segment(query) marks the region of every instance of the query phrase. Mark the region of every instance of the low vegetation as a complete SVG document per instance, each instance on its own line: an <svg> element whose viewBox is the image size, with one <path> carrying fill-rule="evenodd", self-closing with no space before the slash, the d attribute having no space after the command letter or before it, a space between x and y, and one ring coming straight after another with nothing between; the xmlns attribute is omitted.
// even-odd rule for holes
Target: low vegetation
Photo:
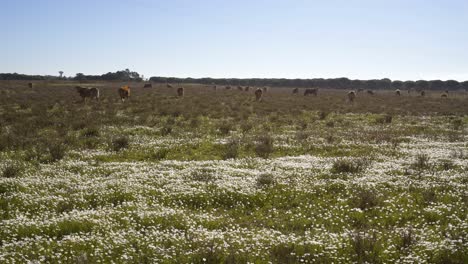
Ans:
<svg viewBox="0 0 468 264"><path fill-rule="evenodd" d="M317 96L292 95L291 89L270 87L260 102L254 100L254 86L247 92L236 89L214 91L210 85L184 85L185 95L179 99L174 88L155 84L150 88L142 88L143 83L129 83L133 89L129 100L122 102L116 92L121 83L100 82L83 84L98 87L101 93L100 101L83 102L74 89L75 82L35 82L33 88L27 88L27 82L0 80L0 263L270 263L468 263L467 223L468 193L467 99L465 94L451 92L450 97L441 99L438 92L428 92L424 98L404 93L398 97L391 91L376 91L373 96L358 93L353 103L346 101L346 91L320 89Z"/></svg>

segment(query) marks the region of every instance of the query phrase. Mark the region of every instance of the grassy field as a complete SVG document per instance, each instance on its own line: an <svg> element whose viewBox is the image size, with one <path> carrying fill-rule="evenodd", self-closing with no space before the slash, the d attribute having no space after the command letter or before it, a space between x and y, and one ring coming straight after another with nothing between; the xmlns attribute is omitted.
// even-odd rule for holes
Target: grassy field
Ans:
<svg viewBox="0 0 468 264"><path fill-rule="evenodd" d="M184 98L177 98L175 90L162 85L144 89L142 83L134 84L130 100L120 103L117 92L118 83L95 83L101 89L101 100L83 103L74 89L75 83L38 82L31 90L25 82L3 81L0 87L0 263L44 262L49 263L390 263L468 263L468 138L467 133L468 95L464 92L451 92L448 98L440 98L441 92L429 92L424 98L404 91L399 98L390 91L377 91L374 96L359 93L354 104L346 101L346 91L320 89L317 97L291 94L291 88L270 88L262 102L255 102L253 92L219 89L197 85L187 85Z"/></svg>

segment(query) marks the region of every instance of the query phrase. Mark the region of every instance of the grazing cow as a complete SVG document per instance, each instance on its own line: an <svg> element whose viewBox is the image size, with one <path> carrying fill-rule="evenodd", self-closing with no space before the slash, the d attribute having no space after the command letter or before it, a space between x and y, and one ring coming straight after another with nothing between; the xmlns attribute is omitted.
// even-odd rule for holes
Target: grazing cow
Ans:
<svg viewBox="0 0 468 264"><path fill-rule="evenodd" d="M29 84L28 82L28 87L32 89L33 87L33 83L31 81Z"/></svg>
<svg viewBox="0 0 468 264"><path fill-rule="evenodd" d="M255 95L256 101L260 101L262 100L263 90L259 88L257 90L256 88Z"/></svg>
<svg viewBox="0 0 468 264"><path fill-rule="evenodd" d="M348 91L347 97L348 95L348 99L350 102L354 102L354 101L356 97L356 93L354 91L350 91L349 93Z"/></svg>
<svg viewBox="0 0 468 264"><path fill-rule="evenodd" d="M143 85L145 86L142 88L152 88L152 84L151 83L147 83Z"/></svg>
<svg viewBox="0 0 468 264"><path fill-rule="evenodd" d="M177 90L177 94L179 97L183 97L184 95L184 88L183 87L179 87Z"/></svg>
<svg viewBox="0 0 468 264"><path fill-rule="evenodd" d="M398 88L396 91L395 89L395 93L397 96L401 96L401 92Z"/></svg>
<svg viewBox="0 0 468 264"><path fill-rule="evenodd" d="M424 90L420 92L420 96L424 97L425 95L425 91Z"/></svg>
<svg viewBox="0 0 468 264"><path fill-rule="evenodd" d="M166 87L168 88L172 88L174 87L170 84L166 84Z"/></svg>
<svg viewBox="0 0 468 264"><path fill-rule="evenodd" d="M247 87L245 87L244 91L247 92L251 89L250 88L248 85Z"/></svg>
<svg viewBox="0 0 468 264"><path fill-rule="evenodd" d="M448 96L448 94L446 93L442 93L441 96L443 98L447 98Z"/></svg>
<svg viewBox="0 0 468 264"><path fill-rule="evenodd" d="M304 96L310 95L311 94L315 96L317 96L317 92L318 92L317 88L309 88L304 91Z"/></svg>
<svg viewBox="0 0 468 264"><path fill-rule="evenodd" d="M226 90L230 90L232 88L230 86L226 86L225 88Z"/></svg>
<svg viewBox="0 0 468 264"><path fill-rule="evenodd" d="M299 88L295 88L292 90L292 94L298 94L299 92Z"/></svg>
<svg viewBox="0 0 468 264"><path fill-rule="evenodd" d="M123 86L118 89L118 93L122 102L123 102L130 97L130 87L128 85L124 85L126 86Z"/></svg>
<svg viewBox="0 0 468 264"><path fill-rule="evenodd" d="M244 90L242 86L239 86L237 87L239 91L243 91Z"/></svg>
<svg viewBox="0 0 468 264"><path fill-rule="evenodd" d="M94 98L97 100L99 100L99 89L93 87L91 88L90 88L78 86L75 87L77 91L82 98L85 103L86 99L87 98Z"/></svg>
<svg viewBox="0 0 468 264"><path fill-rule="evenodd" d="M372 95L374 95L374 92L371 90L367 90L367 94Z"/></svg>

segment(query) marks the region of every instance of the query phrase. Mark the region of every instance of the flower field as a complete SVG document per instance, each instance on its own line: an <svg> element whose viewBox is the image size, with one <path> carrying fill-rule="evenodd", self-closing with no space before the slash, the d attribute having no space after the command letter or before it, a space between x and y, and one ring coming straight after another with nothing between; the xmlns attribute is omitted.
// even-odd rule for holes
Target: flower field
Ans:
<svg viewBox="0 0 468 264"><path fill-rule="evenodd" d="M263 102L254 102L252 94L226 90L213 95L196 86L190 87L184 99L177 99L170 90L135 90L129 102L119 103L115 90L103 85L104 99L99 102L76 103L76 94L61 84L44 86L43 92L26 90L20 84L2 83L0 162L0 263L337 263L468 263L468 146L466 97L448 99L411 97L389 100L383 92L375 98L357 96L355 106L343 101L345 91L324 92L316 98L293 97L285 92L271 92Z"/></svg>

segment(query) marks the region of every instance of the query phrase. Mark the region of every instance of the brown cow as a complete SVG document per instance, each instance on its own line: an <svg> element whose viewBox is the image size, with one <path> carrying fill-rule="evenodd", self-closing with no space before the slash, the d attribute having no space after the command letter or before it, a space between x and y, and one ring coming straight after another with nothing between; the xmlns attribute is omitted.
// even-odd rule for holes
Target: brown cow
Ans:
<svg viewBox="0 0 468 264"><path fill-rule="evenodd" d="M86 99L87 98L95 98L98 102L99 100L99 89L92 87L91 88L85 87L77 86L75 87L77 91L82 98L85 103Z"/></svg>
<svg viewBox="0 0 468 264"><path fill-rule="evenodd" d="M347 95L350 102L354 102L354 101L356 97L356 93L353 91L349 91Z"/></svg>
<svg viewBox="0 0 468 264"><path fill-rule="evenodd" d="M420 92L420 96L424 97L425 95L425 91L424 90Z"/></svg>
<svg viewBox="0 0 468 264"><path fill-rule="evenodd" d="M244 90L242 86L239 86L237 87L239 91L243 91Z"/></svg>
<svg viewBox="0 0 468 264"><path fill-rule="evenodd" d="M292 94L298 94L299 92L299 88L295 88L292 90Z"/></svg>
<svg viewBox="0 0 468 264"><path fill-rule="evenodd" d="M123 86L118 89L118 93L122 102L123 102L130 97L130 87L128 86Z"/></svg>
<svg viewBox="0 0 468 264"><path fill-rule="evenodd" d="M28 87L32 89L33 87L33 83L31 81L29 84L28 82Z"/></svg>
<svg viewBox="0 0 468 264"><path fill-rule="evenodd" d="M152 84L151 83L147 83L143 85L145 86L142 88L152 88Z"/></svg>
<svg viewBox="0 0 468 264"><path fill-rule="evenodd" d="M396 91L395 89L395 95L400 96L401 96L401 92L398 88Z"/></svg>
<svg viewBox="0 0 468 264"><path fill-rule="evenodd" d="M315 96L317 96L317 90L318 92L317 88L309 88L304 91L304 96L310 95L311 94Z"/></svg>
<svg viewBox="0 0 468 264"><path fill-rule="evenodd" d="M255 95L256 101L260 101L262 100L263 90L259 88L257 90L256 88Z"/></svg>
<svg viewBox="0 0 468 264"><path fill-rule="evenodd" d="M177 94L179 97L183 97L184 95L184 88L183 87L179 87L177 90Z"/></svg>
<svg viewBox="0 0 468 264"><path fill-rule="evenodd" d="M245 87L244 91L247 92L251 89L250 88L248 85L247 87Z"/></svg>
<svg viewBox="0 0 468 264"><path fill-rule="evenodd" d="M446 93L442 93L441 96L443 98L447 98L448 96L448 94Z"/></svg>
<svg viewBox="0 0 468 264"><path fill-rule="evenodd" d="M231 86L226 86L225 88L226 90L230 90L231 88Z"/></svg>

